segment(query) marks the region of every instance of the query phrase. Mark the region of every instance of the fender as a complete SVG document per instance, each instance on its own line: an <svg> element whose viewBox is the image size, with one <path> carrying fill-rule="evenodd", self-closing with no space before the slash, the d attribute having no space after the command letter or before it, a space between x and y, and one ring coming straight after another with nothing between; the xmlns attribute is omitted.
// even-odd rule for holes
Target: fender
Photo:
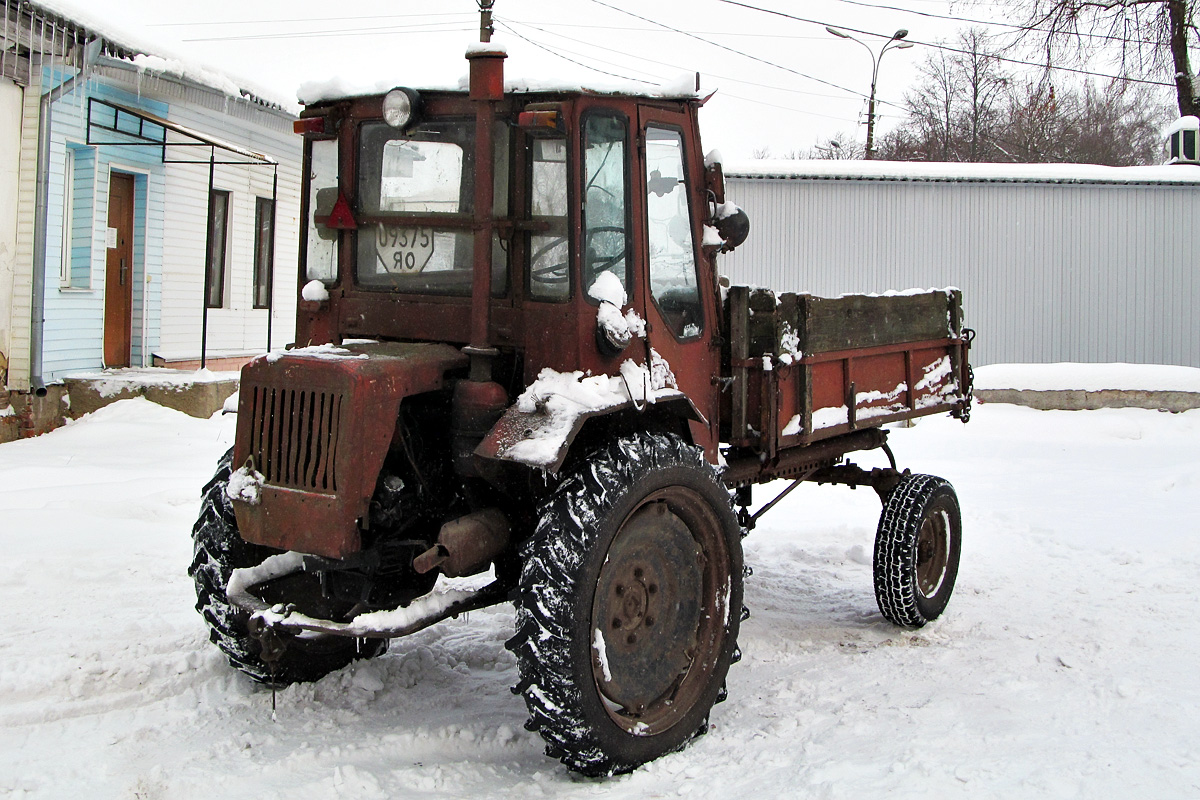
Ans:
<svg viewBox="0 0 1200 800"><path fill-rule="evenodd" d="M467 367L467 357L447 344L366 343L343 346L321 345L268 354L244 366L241 375L237 432L229 491L242 538L255 544L341 559L362 550L359 522L365 515L395 429L400 403L404 397L442 389L448 372Z"/></svg>
<svg viewBox="0 0 1200 800"><path fill-rule="evenodd" d="M556 406L551 402L539 402L531 409L523 409L520 402L508 409L475 450L475 456L484 460L519 464L557 474L565 462L573 442L588 420L613 415L630 408L645 414L652 407L680 418L707 424L705 419L690 398L677 389L657 390L648 401L637 403L627 397L623 400L614 399L607 403L593 406L584 406L569 401Z"/></svg>

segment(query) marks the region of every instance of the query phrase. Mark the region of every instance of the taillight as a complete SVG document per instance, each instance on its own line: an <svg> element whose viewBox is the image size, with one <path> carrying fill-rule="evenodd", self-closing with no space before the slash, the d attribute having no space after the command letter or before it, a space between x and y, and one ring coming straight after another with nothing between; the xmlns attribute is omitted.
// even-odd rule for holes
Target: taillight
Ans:
<svg viewBox="0 0 1200 800"><path fill-rule="evenodd" d="M294 121L293 126L294 132L301 135L312 134L323 134L332 133L332 131L327 129L327 124L330 119L326 116L322 115L301 118Z"/></svg>

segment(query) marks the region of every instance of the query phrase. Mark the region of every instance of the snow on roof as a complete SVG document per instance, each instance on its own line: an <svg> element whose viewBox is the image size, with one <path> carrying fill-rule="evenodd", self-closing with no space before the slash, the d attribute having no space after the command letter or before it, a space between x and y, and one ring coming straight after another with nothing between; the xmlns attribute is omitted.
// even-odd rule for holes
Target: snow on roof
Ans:
<svg viewBox="0 0 1200 800"><path fill-rule="evenodd" d="M505 76L505 92L522 94L531 93L581 93L608 95L639 96L678 99L698 98L694 74L682 74L676 79L658 86L628 81L590 80L586 83L570 83L552 78L533 78L517 76ZM297 94L301 103L308 104L354 97L382 94L398 86L406 86L422 91L467 91L469 78L464 74L455 84L413 85L405 80L405 76L396 76L359 83L342 76L336 76L327 80L306 82L300 86ZM493 42L489 47L496 49Z"/></svg>
<svg viewBox="0 0 1200 800"><path fill-rule="evenodd" d="M1164 139L1179 131L1184 130L1200 130L1200 118L1190 115L1179 117L1161 133Z"/></svg>
<svg viewBox="0 0 1200 800"><path fill-rule="evenodd" d="M294 101L276 94L240 77L236 77L210 66L183 57L158 43L121 28L110 20L75 4L77 0L31 0L30 5L44 13L59 17L68 23L84 30L86 34L100 37L105 41L108 54L130 62L139 70L179 78L235 98L246 100L292 113L298 110Z"/></svg>
<svg viewBox="0 0 1200 800"><path fill-rule="evenodd" d="M1084 164L1042 164L906 162L840 160L752 160L734 162L724 166L724 176L761 179L797 179L956 182L1067 183L1090 184L1200 184L1200 168L1188 165L1130 167L1113 167Z"/></svg>

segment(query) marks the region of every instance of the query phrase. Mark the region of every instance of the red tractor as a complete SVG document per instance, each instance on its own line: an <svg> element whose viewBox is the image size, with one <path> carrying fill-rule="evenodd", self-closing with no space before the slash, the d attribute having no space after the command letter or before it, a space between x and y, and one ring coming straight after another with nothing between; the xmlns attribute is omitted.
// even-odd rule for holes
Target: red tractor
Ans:
<svg viewBox="0 0 1200 800"><path fill-rule="evenodd" d="M725 200L721 164L704 162L697 125L700 98L586 91L505 91L503 50L485 44L470 48L470 87L463 91L395 89L383 95L342 97L309 104L295 127L304 138L304 200L296 345L251 361L242 371L236 442L207 487L194 535L197 606L232 665L264 684L308 681L385 650L387 642L463 612L511 600L516 608L515 652L531 730L541 732L549 754L588 776L623 772L683 746L704 729L737 651L744 571L740 540L763 512L749 513L751 486L780 479L873 486L883 501L874 558L875 590L882 614L899 625L918 627L942 613L956 580L961 526L956 494L945 480L896 469L882 425L929 413L969 414L968 338L957 291L830 299L730 286L717 276L717 255L740 244L750 229L745 214ZM845 462L846 453L882 448L893 466L867 471ZM495 577L482 590L446 590L437 579L488 573Z"/></svg>

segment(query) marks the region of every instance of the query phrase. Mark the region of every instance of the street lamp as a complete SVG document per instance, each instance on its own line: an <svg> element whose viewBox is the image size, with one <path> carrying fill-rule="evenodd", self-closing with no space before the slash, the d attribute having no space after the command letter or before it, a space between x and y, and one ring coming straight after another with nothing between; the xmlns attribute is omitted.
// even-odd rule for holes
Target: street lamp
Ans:
<svg viewBox="0 0 1200 800"><path fill-rule="evenodd" d="M834 36L855 41L866 48L872 60L873 66L868 109L867 135L865 151L865 160L873 159L874 124L875 120L875 102L876 86L880 62L884 53L891 49L907 49L913 46L912 42L901 41L908 35L908 29L898 29L884 45L877 55L867 44L845 32L830 26L826 26L826 30Z"/></svg>

